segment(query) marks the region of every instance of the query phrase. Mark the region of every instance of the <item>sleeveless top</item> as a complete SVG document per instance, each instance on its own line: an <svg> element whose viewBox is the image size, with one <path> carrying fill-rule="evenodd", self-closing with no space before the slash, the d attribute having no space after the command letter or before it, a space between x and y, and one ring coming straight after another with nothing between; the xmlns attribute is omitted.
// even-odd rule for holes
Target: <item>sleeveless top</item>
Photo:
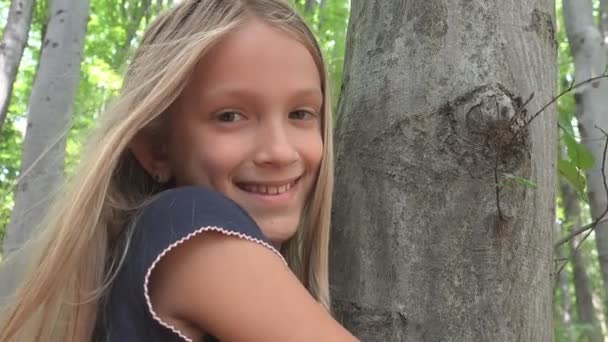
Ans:
<svg viewBox="0 0 608 342"><path fill-rule="evenodd" d="M131 237L126 255L115 279L101 306L93 340L99 342L194 342L158 316L151 304L148 289L148 283L154 267L167 253L192 237L209 231L213 231L255 242L269 248L285 261L279 252L271 246L249 214L236 203L219 193L202 187L182 187L164 191L157 195L138 212L131 227ZM201 342L219 342L215 337L206 335Z"/></svg>

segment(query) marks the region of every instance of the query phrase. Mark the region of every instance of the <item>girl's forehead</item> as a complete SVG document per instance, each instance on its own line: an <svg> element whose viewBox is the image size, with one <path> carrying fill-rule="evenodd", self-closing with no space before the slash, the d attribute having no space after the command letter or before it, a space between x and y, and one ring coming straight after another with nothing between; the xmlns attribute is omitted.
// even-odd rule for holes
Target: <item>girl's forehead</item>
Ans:
<svg viewBox="0 0 608 342"><path fill-rule="evenodd" d="M290 83L302 84L307 87L321 87L321 76L316 62L308 46L285 31L259 21L252 20L245 23L235 31L228 34L209 51L201 60L196 69L194 77L201 85L211 84L216 85L223 82L236 83L242 82L249 83L280 82L288 87Z"/></svg>

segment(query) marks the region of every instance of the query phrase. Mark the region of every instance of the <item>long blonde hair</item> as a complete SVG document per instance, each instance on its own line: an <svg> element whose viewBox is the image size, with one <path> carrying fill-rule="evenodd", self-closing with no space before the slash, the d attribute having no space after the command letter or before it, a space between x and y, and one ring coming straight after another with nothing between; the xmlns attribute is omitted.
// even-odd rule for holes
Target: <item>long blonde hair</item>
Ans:
<svg viewBox="0 0 608 342"><path fill-rule="evenodd" d="M333 159L332 124L326 70L320 49L312 33L291 6L280 0L183 0L156 19L147 31L129 66L120 96L106 113L83 155L80 166L50 210L38 239L42 242L22 283L3 314L0 326L0 341L57 341L78 342L90 340L96 323L99 304L114 276L128 245L124 237L127 224L144 201L162 189L136 161L129 148L132 139L142 130L157 131L165 121L167 109L181 93L200 58L220 40L249 18L256 18L284 31L307 46L316 62L322 78L324 97L323 135L324 151L316 185L306 206L300 227L294 237L283 245L282 251L293 271L314 297L329 310L328 259L329 228L333 182Z"/></svg>

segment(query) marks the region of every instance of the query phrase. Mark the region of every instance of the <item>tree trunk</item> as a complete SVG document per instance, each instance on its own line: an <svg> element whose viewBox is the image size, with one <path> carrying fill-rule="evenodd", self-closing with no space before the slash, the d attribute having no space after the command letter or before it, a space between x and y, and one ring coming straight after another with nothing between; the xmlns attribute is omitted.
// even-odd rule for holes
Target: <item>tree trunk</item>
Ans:
<svg viewBox="0 0 608 342"><path fill-rule="evenodd" d="M575 248L580 242L580 238L573 238L569 243L570 250L572 257L573 274L576 298L576 308L578 315L578 323L585 325L587 328L585 331L586 341L593 342L604 342L601 326L596 314L593 302L593 295L590 281L586 271L581 248L575 252ZM574 227L578 227L582 226L580 218L581 212L580 206L577 198L573 190L567 185L562 182L561 186L564 209L566 215L567 221L573 223Z"/></svg>
<svg viewBox="0 0 608 342"><path fill-rule="evenodd" d="M126 58L129 54L133 40L134 39L143 19L150 15L151 0L138 0L134 3L123 0L122 9L122 13L123 19L126 25L126 38L118 50L113 62L113 67L117 69L124 63Z"/></svg>
<svg viewBox="0 0 608 342"><path fill-rule="evenodd" d="M529 117L555 96L557 68L553 0L493 2L473 1L353 0L348 35L343 91L339 104L336 134L336 183L331 255L332 285L336 316L363 341L552 341L552 236L555 213L556 114L554 105L525 128L524 119L514 120L512 128L506 128L521 102L533 92L537 95L520 114ZM530 179L537 184L537 190L514 183L502 185L498 210L495 176L503 173Z"/></svg>
<svg viewBox="0 0 608 342"><path fill-rule="evenodd" d="M163 0L157 0L156 3L156 13L160 13L163 9L164 8L163 4Z"/></svg>
<svg viewBox="0 0 608 342"><path fill-rule="evenodd" d="M562 292L562 303L561 307L556 307L553 309L560 309L561 322L564 332L564 341L569 342L575 342L575 339L573 327L573 318L572 299L570 295L570 287L568 269L564 266L557 275L554 290L554 299L556 296L558 289ZM561 246L555 250L555 257L557 261L558 270L564 262L567 262L567 253L564 246ZM563 234L567 234L567 230L564 225L556 221L555 224L554 238L557 239Z"/></svg>
<svg viewBox="0 0 608 342"><path fill-rule="evenodd" d="M600 15L600 21L601 29L605 44L604 46L608 45L608 0L600 0L600 7L599 11Z"/></svg>
<svg viewBox="0 0 608 342"><path fill-rule="evenodd" d="M306 13L310 13L309 14L313 12L315 8L316 2L316 0L306 0L305 3L305 9Z"/></svg>
<svg viewBox="0 0 608 342"><path fill-rule="evenodd" d="M563 296L563 305L562 320L562 324L566 333L566 341L571 342L575 342L572 324L572 301L570 297L568 276L565 269L559 274L559 286L562 292Z"/></svg>
<svg viewBox="0 0 608 342"><path fill-rule="evenodd" d="M20 62L27 42L32 19L35 0L12 0L7 21L0 44L0 132L6 118L11 98L13 86L16 78Z"/></svg>
<svg viewBox="0 0 608 342"><path fill-rule="evenodd" d="M21 179L16 189L15 204L4 242L4 253L11 253L21 246L31 235L32 231L40 222L46 211L49 200L56 192L63 177L66 136L71 120L71 112L80 75L80 67L88 18L89 0L52 0L50 19L44 40L44 48L41 53L38 71L29 102L27 126L22 159ZM13 284L4 283L0 294L7 294L12 288ZM19 276L0 277L4 281L14 280ZM8 271L17 272L18 268Z"/></svg>
<svg viewBox="0 0 608 342"><path fill-rule="evenodd" d="M576 111L582 143L591 151L596 162L593 168L587 172L589 202L592 217L596 218L603 213L608 205L601 168L602 164L605 138L603 134L597 127L608 130L608 80L602 79L575 90ZM602 74L606 66L606 54L603 47L601 35L593 20L593 14L590 0L564 0L563 9L566 26L567 34L575 64L575 81L579 82ZM595 229L597 247L604 287L604 293L608 293L608 223L599 223ZM604 308L608 306L608 301L605 297Z"/></svg>
<svg viewBox="0 0 608 342"><path fill-rule="evenodd" d="M327 12L323 9L325 9L327 4L327 0L320 0L319 7L319 22L317 31L318 31L320 35L324 30L327 19ZM340 94L334 94L337 96Z"/></svg>
<svg viewBox="0 0 608 342"><path fill-rule="evenodd" d="M597 317L593 301L593 295L591 290L591 286L589 278L585 269L585 264L583 258L582 252L580 249L574 253L572 258L573 266L574 283L576 296L576 308L578 315L578 322L586 327L585 332L586 340L590 342L603 342L604 340L601 326ZM569 243L571 251L574 251L575 247L579 243L580 239L575 236Z"/></svg>

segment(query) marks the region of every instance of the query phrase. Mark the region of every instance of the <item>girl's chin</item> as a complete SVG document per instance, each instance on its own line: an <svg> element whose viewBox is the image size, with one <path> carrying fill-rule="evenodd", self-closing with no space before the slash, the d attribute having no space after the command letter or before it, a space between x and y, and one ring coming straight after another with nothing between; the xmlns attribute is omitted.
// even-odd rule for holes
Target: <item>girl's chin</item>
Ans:
<svg viewBox="0 0 608 342"><path fill-rule="evenodd" d="M280 246L285 242L292 238L296 233L299 220L289 220L289 223L285 220L274 220L270 219L271 222L259 222L254 217L264 235L275 247Z"/></svg>

